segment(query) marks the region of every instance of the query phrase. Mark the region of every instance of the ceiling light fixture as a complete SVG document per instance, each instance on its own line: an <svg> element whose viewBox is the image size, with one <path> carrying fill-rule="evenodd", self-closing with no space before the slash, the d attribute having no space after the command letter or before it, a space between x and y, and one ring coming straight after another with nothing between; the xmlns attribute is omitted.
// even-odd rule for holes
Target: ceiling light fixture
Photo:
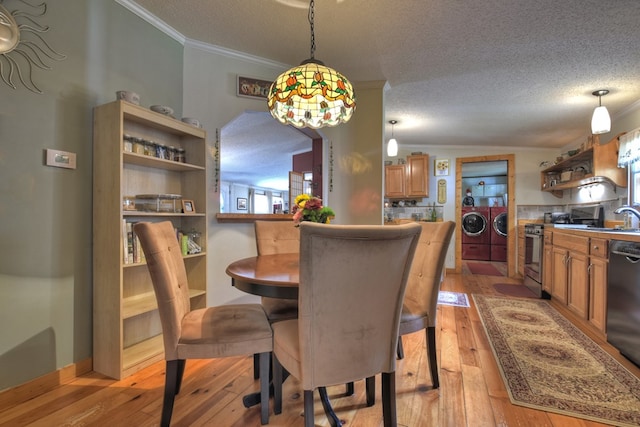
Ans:
<svg viewBox="0 0 640 427"><path fill-rule="evenodd" d="M608 133L611 128L611 120L607 109L601 103L601 97L607 95L609 92L609 90L602 89L592 92L592 95L599 97L599 106L595 108L592 118L591 123L592 134L599 134Z"/></svg>
<svg viewBox="0 0 640 427"><path fill-rule="evenodd" d="M349 121L355 109L356 103L352 85L343 75L314 58L315 48L314 19L314 0L310 0L308 19L311 30L311 56L299 65L288 70L277 77L270 88L268 98L268 107L272 116L283 124L290 124L299 128L320 128L326 126L334 126Z"/></svg>
<svg viewBox="0 0 640 427"><path fill-rule="evenodd" d="M389 157L393 157L397 156L398 150L398 145L396 140L394 137L394 125L398 122L395 120L390 120L389 122L392 126L392 136L390 140L388 141L387 150L387 154Z"/></svg>

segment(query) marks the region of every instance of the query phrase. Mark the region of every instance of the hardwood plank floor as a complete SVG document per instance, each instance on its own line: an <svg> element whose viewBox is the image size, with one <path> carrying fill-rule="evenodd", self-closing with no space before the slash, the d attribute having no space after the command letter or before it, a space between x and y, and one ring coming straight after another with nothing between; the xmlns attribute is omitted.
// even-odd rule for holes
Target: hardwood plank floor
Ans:
<svg viewBox="0 0 640 427"><path fill-rule="evenodd" d="M424 331L404 337L405 359L398 361L396 378L398 425L408 427L443 426L503 426L596 427L604 424L548 413L511 404L483 328L471 298L472 294L498 294L493 283L518 283L506 277L471 275L465 266L462 275L448 275L443 284L442 290L468 293L472 308L439 306L437 336L441 387L434 391L430 383ZM160 362L122 381L115 381L95 373L88 374L26 402L0 410L0 426L154 426L159 424L164 380L164 362ZM260 426L259 407L247 409L242 405L242 396L258 389L258 383L253 378L251 357L188 361L181 393L176 398L172 426L202 426L231 427ZM354 396L344 397L344 386L329 387L328 392L337 413L347 426L382 426L380 376L376 380L376 405L370 408L365 405L364 381L356 382ZM303 399L298 380L290 376L283 388L283 413L276 416L270 408L270 426L303 426ZM640 370L618 354L616 350L589 331L584 331L636 375L640 376ZM315 426L329 426L316 393ZM506 271L506 263L494 264L502 271Z"/></svg>

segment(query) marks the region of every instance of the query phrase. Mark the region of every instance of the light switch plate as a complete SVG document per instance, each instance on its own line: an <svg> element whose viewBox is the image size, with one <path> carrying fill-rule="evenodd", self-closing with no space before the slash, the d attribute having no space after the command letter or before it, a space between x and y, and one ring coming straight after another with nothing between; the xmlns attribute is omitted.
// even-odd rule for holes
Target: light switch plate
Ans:
<svg viewBox="0 0 640 427"><path fill-rule="evenodd" d="M46 165L48 166L65 168L72 169L76 169L76 153L67 152L58 150L50 149L46 149Z"/></svg>

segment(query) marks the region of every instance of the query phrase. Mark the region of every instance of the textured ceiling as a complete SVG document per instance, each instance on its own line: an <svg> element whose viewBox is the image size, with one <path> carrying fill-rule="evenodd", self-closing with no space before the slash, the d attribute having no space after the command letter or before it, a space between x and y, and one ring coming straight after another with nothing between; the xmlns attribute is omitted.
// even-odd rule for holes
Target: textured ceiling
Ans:
<svg viewBox="0 0 640 427"><path fill-rule="evenodd" d="M640 1L636 0L355 0L317 0L315 6L316 57L354 81L384 80L388 82L385 107L386 120L398 120L394 133L400 145L460 145L562 147L585 138L590 132L590 116L598 101L590 92L604 87L612 92L602 99L614 119L640 98ZM310 56L310 35L306 0L193 0L176 2L163 0L135 0L139 5L189 39L243 52L294 66ZM392 133L388 124L387 137Z"/></svg>

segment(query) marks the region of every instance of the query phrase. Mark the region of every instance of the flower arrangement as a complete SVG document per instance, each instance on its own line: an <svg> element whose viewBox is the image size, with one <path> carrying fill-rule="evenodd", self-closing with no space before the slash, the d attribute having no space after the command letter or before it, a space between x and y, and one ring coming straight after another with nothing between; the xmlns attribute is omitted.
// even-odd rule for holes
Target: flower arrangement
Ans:
<svg viewBox="0 0 640 427"><path fill-rule="evenodd" d="M330 207L322 205L322 200L318 197L305 194L300 194L295 199L295 203L292 209L294 224L299 225L300 222L307 221L330 224L330 219L334 217L335 213Z"/></svg>

